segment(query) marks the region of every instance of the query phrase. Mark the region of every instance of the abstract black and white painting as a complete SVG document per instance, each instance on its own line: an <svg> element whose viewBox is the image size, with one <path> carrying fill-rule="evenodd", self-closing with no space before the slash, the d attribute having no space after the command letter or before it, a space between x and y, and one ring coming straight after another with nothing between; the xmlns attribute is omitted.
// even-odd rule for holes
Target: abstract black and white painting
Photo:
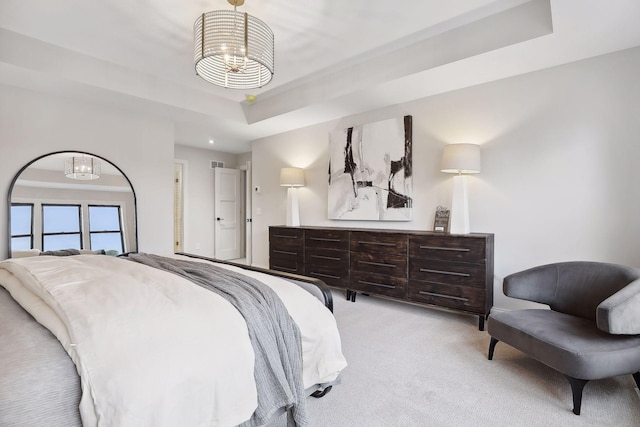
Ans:
<svg viewBox="0 0 640 427"><path fill-rule="evenodd" d="M412 116L405 116L351 127L330 133L328 183L328 219L349 220L411 221L412 202Z"/></svg>

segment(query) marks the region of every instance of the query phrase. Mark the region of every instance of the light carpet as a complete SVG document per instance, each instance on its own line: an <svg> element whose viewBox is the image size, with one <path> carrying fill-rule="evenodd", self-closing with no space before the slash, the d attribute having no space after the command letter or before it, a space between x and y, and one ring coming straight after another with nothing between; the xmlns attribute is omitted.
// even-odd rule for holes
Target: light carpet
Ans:
<svg viewBox="0 0 640 427"><path fill-rule="evenodd" d="M589 382L584 389L581 416L572 414L572 397L570 387L564 376L503 343L497 345L493 362L486 359L490 336L477 328L477 317L359 295L355 303L348 302L342 293L334 291L334 310L341 335L344 354L349 364L342 374L342 382L321 399L308 398L307 402L313 427L392 426L614 426L640 426L640 398L631 375Z"/></svg>

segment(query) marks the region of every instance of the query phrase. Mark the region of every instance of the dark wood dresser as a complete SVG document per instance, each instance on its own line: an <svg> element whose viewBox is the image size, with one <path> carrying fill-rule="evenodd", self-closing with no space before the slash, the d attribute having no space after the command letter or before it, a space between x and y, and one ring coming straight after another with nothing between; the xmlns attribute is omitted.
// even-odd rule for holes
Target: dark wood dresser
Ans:
<svg viewBox="0 0 640 427"><path fill-rule="evenodd" d="M484 322L493 304L493 256L494 234L476 233L465 235L454 235L422 231L366 229L353 229L333 227L300 227L270 226L269 231L269 243L270 269L301 274L323 280L328 285L346 290L348 300L355 301L357 292L383 296L413 303L437 306L477 315L479 319L479 329L484 330Z"/></svg>

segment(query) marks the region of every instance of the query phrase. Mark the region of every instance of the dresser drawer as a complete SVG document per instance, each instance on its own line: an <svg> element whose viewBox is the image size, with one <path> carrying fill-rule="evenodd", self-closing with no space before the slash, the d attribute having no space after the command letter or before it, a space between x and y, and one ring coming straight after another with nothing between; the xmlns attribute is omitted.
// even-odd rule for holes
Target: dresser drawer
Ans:
<svg viewBox="0 0 640 427"><path fill-rule="evenodd" d="M358 252L381 254L394 254L406 257L407 249L407 236L402 234L361 231L351 231L350 246L351 251Z"/></svg>
<svg viewBox="0 0 640 427"><path fill-rule="evenodd" d="M484 289L486 281L486 269L484 264L476 264L456 262L431 260L411 258L409 261L409 278L413 280L417 280L434 283L450 284Z"/></svg>
<svg viewBox="0 0 640 427"><path fill-rule="evenodd" d="M304 266L303 257L296 255L292 256L292 255L283 254L282 251L278 251L273 249L270 250L269 267L271 269L286 272L298 274L304 274Z"/></svg>
<svg viewBox="0 0 640 427"><path fill-rule="evenodd" d="M310 248L321 248L348 251L349 249L349 231L345 230L323 230L307 229L305 235L305 247Z"/></svg>
<svg viewBox="0 0 640 427"><path fill-rule="evenodd" d="M342 268L348 269L349 265L349 255L348 251L311 247L305 247L305 264L328 266L338 266Z"/></svg>
<svg viewBox="0 0 640 427"><path fill-rule="evenodd" d="M407 281L405 277L394 277L363 271L353 271L352 269L349 288L355 290L366 293L378 294L402 299L406 298L406 289Z"/></svg>
<svg viewBox="0 0 640 427"><path fill-rule="evenodd" d="M296 228L282 227L269 227L269 264L271 269L298 274L304 274L304 230Z"/></svg>
<svg viewBox="0 0 640 427"><path fill-rule="evenodd" d="M467 311L479 314L486 314L486 303L485 290L461 286L421 282L409 280L408 297L410 301L429 304Z"/></svg>
<svg viewBox="0 0 640 427"><path fill-rule="evenodd" d="M336 265L330 266L307 264L305 266L305 275L320 279L330 286L345 288L349 287L349 273L348 264L341 266Z"/></svg>
<svg viewBox="0 0 640 427"><path fill-rule="evenodd" d="M396 277L402 277L406 278L407 274L407 261L406 256L400 255L396 255L369 253L352 252L350 256L350 265L352 271L362 271Z"/></svg>
<svg viewBox="0 0 640 427"><path fill-rule="evenodd" d="M269 241L270 247L284 252L294 253L300 256L302 261L304 246L304 230L295 228L288 228L270 227L269 232Z"/></svg>
<svg viewBox="0 0 640 427"><path fill-rule="evenodd" d="M409 256L411 257L441 260L445 260L469 262L484 262L486 259L486 240L483 238L440 236L421 236L418 235L409 237Z"/></svg>

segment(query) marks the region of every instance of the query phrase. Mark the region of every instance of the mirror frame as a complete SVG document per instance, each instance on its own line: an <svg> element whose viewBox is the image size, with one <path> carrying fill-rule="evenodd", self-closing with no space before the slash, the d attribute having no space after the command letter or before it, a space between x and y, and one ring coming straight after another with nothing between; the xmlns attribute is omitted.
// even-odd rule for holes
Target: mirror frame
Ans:
<svg viewBox="0 0 640 427"><path fill-rule="evenodd" d="M36 162L48 156L60 154L81 154L91 156L99 159L108 163L119 171L126 180L130 187L133 195L133 208L134 238L136 246L135 251L127 251L130 252L138 252L139 248L138 234L137 207L137 197L133 186L130 180L120 167L104 157L92 153L76 150L63 150L52 152L39 156L23 166L14 176L9 187L7 198L7 230L8 252L7 257L11 258L12 251L11 234L11 202L13 190L16 182L22 173L29 167Z"/></svg>

